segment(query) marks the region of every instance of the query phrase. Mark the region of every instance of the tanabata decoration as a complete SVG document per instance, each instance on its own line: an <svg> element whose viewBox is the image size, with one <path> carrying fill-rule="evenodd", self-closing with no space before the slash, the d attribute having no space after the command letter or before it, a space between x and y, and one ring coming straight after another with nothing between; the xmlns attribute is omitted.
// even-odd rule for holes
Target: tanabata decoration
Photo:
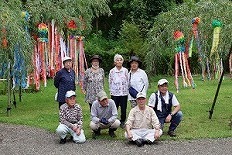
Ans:
<svg viewBox="0 0 232 155"><path fill-rule="evenodd" d="M213 37L212 46L210 54L210 58L213 63L213 64L215 79L218 79L219 78L219 74L220 74L223 68L222 63L222 61L219 56L218 49L219 41L219 37L222 25L222 23L218 20L214 20L212 21L213 33Z"/></svg>
<svg viewBox="0 0 232 155"><path fill-rule="evenodd" d="M48 42L48 26L44 23L40 23L38 26L39 41L44 42Z"/></svg>
<svg viewBox="0 0 232 155"><path fill-rule="evenodd" d="M196 17L192 19L192 39L189 46L190 47L188 51L189 55L190 58L192 54L192 49L194 38L196 41L198 53L199 60L198 58L201 68L201 70L202 80L206 79L205 78L205 60L206 58L204 53L201 48L201 43L199 33L198 26L200 22L200 18L198 17Z"/></svg>
<svg viewBox="0 0 232 155"><path fill-rule="evenodd" d="M176 50L175 59L175 83L174 81L176 88L178 94L179 90L179 85L178 80L179 70L179 66L180 66L182 78L183 80L183 85L184 87L191 86L194 88L195 88L195 86L190 70L187 58L185 51L185 41L183 33L180 31L175 31L173 35L174 38L176 43L175 52Z"/></svg>

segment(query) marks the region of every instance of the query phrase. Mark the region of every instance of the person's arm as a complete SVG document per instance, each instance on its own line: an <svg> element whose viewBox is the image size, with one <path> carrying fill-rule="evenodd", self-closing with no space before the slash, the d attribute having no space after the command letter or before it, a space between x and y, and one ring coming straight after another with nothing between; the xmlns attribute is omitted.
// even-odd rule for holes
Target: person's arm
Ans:
<svg viewBox="0 0 232 155"><path fill-rule="evenodd" d="M112 90L113 78L113 69L111 69L109 73L109 80L108 78L109 85L109 89L111 95L113 90L113 88Z"/></svg>
<svg viewBox="0 0 232 155"><path fill-rule="evenodd" d="M165 122L170 122L172 118L172 116L176 114L180 109L180 105L175 95L173 94L172 102L173 106L173 109L170 113L165 120Z"/></svg>
<svg viewBox="0 0 232 155"><path fill-rule="evenodd" d="M154 138L157 139L160 137L160 123L158 118L156 114L152 108L151 113L152 125L154 129L155 135L154 133Z"/></svg>
<svg viewBox="0 0 232 155"><path fill-rule="evenodd" d="M129 113L129 115L126 123L125 124L125 129L127 134L127 138L131 140L133 136L131 132L132 124L134 120L133 111L132 109Z"/></svg>
<svg viewBox="0 0 232 155"><path fill-rule="evenodd" d="M148 105L149 107L154 108L155 106L156 101L156 97L155 93L152 93L150 97L149 96Z"/></svg>
<svg viewBox="0 0 232 155"><path fill-rule="evenodd" d="M111 101L114 103L111 103L112 111L112 115L108 120L108 122L112 123L116 121L115 120L117 119L118 114L116 106L113 100L109 101L111 102Z"/></svg>
<svg viewBox="0 0 232 155"><path fill-rule="evenodd" d="M98 119L97 110L97 106L98 106L96 102L97 102L99 101L94 101L93 105L92 103L91 112L91 120L95 123L99 123L100 121L99 117Z"/></svg>
<svg viewBox="0 0 232 155"><path fill-rule="evenodd" d="M58 71L55 76L54 79L54 85L57 89L59 86L59 82L62 74L61 71Z"/></svg>

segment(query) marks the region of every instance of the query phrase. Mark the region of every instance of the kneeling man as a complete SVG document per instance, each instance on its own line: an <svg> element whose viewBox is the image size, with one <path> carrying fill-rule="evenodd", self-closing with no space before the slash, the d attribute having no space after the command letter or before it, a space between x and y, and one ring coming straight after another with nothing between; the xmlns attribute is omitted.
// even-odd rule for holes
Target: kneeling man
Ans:
<svg viewBox="0 0 232 155"><path fill-rule="evenodd" d="M84 143L86 140L84 133L84 131L82 128L82 121L83 117L82 114L82 110L79 104L76 103L76 95L74 91L67 91L65 97L66 104L61 105L59 114L60 122L60 123L56 130L57 133L60 137L60 144L62 144L66 143L66 137L68 133L70 133L72 137L72 140L76 143Z"/></svg>
<svg viewBox="0 0 232 155"><path fill-rule="evenodd" d="M162 131L160 128L160 124L158 119L153 109L146 105L146 96L143 92L139 92L136 98L137 106L131 109L126 124L126 128L125 137L130 141L131 141L135 142L138 147L142 146L146 143L150 144L152 143L162 135Z"/></svg>
<svg viewBox="0 0 232 155"><path fill-rule="evenodd" d="M93 131L93 133L92 138L95 139L97 138L95 137L100 135L100 130L109 128L109 134L111 137L115 137L116 136L114 132L114 130L115 132L120 125L120 121L117 118L118 115L117 110L115 103L112 99L108 99L106 92L102 90L97 94L97 98L99 98L93 102L91 109L91 118L90 127Z"/></svg>

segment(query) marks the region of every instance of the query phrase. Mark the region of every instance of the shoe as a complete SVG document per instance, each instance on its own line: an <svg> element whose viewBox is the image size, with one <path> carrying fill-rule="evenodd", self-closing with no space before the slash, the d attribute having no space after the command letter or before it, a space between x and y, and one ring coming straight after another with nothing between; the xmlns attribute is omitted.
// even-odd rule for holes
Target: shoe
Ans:
<svg viewBox="0 0 232 155"><path fill-rule="evenodd" d="M120 126L123 130L125 127L125 123L123 122L121 122Z"/></svg>
<svg viewBox="0 0 232 155"><path fill-rule="evenodd" d="M143 146L144 144L142 139L138 139L136 140L135 141L136 145L139 147Z"/></svg>
<svg viewBox="0 0 232 155"><path fill-rule="evenodd" d="M115 129L113 129L109 128L109 133L110 137L114 138L115 136L116 138L115 132L114 134Z"/></svg>
<svg viewBox="0 0 232 155"><path fill-rule="evenodd" d="M144 141L147 143L145 144L151 145L155 143L149 140Z"/></svg>
<svg viewBox="0 0 232 155"><path fill-rule="evenodd" d="M168 131L168 135L171 137L176 137L176 135L174 131Z"/></svg>
<svg viewBox="0 0 232 155"><path fill-rule="evenodd" d="M60 139L60 144L65 144L66 142L66 138L62 139Z"/></svg>
<svg viewBox="0 0 232 155"><path fill-rule="evenodd" d="M96 129L98 130L93 130L92 138L95 139L96 139L96 137L100 135L100 128Z"/></svg>

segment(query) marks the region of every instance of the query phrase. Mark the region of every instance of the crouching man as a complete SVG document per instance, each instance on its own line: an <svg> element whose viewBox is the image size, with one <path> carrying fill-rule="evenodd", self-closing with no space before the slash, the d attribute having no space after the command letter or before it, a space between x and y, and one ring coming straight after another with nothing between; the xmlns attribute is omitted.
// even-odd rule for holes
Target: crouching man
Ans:
<svg viewBox="0 0 232 155"><path fill-rule="evenodd" d="M83 117L82 114L82 110L79 104L76 103L76 95L74 91L67 91L65 97L65 99L66 103L61 106L60 109L59 115L60 123L56 130L57 133L60 137L60 144L65 144L66 142L66 137L68 133L70 133L73 141L76 143L84 143L86 140L84 133L84 131L82 128L82 121Z"/></svg>
<svg viewBox="0 0 232 155"><path fill-rule="evenodd" d="M125 130L126 128L125 136L129 141L134 142L139 147L140 147L147 143L147 144L151 144L162 135L162 131L160 128L160 124L158 119L153 109L146 105L146 94L139 92L136 98L137 106L131 109L127 120Z"/></svg>
<svg viewBox="0 0 232 155"><path fill-rule="evenodd" d="M101 129L108 129L109 127L109 134L111 137L115 137L116 136L114 132L114 130L115 132L120 125L120 121L117 118L118 115L117 110L115 103L112 99L108 99L106 92L102 90L97 95L97 100L94 101L91 108L91 118L90 127L93 131L92 139L96 139L96 136L99 136L100 134Z"/></svg>

